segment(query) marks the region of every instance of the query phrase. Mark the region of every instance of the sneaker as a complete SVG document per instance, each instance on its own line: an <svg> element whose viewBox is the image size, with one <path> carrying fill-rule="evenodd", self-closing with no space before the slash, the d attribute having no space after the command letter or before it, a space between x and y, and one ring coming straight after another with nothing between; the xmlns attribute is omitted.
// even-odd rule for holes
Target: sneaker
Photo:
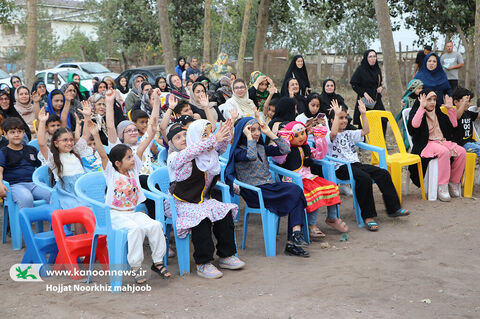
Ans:
<svg viewBox="0 0 480 319"><path fill-rule="evenodd" d="M303 257L305 258L310 257L310 256L309 252L303 249L302 247L296 246L290 243L287 243L285 250L285 254L295 256Z"/></svg>
<svg viewBox="0 0 480 319"><path fill-rule="evenodd" d="M294 231L292 234L290 241L290 243L298 247L307 247L308 245L308 244L304 238L303 233L300 231Z"/></svg>
<svg viewBox="0 0 480 319"><path fill-rule="evenodd" d="M337 186L339 186L339 190L340 194L346 195L349 196L353 196L353 193L350 185L346 184L341 184Z"/></svg>
<svg viewBox="0 0 480 319"><path fill-rule="evenodd" d="M220 258L219 260L219 264L220 268L229 269L240 269L244 267L245 266L245 262L241 261L239 258L234 255L232 255L232 256L224 258Z"/></svg>
<svg viewBox="0 0 480 319"><path fill-rule="evenodd" d="M448 188L448 185L446 184L440 184L442 185L438 185L438 198L440 201L449 202L451 199Z"/></svg>
<svg viewBox="0 0 480 319"><path fill-rule="evenodd" d="M450 183L448 185L449 192L451 197L461 197L461 193L460 191L461 187L459 183L458 184Z"/></svg>
<svg viewBox="0 0 480 319"><path fill-rule="evenodd" d="M223 273L217 269L214 265L210 263L205 263L207 264L197 265L197 275L204 278L211 279L215 279L219 278L223 276Z"/></svg>

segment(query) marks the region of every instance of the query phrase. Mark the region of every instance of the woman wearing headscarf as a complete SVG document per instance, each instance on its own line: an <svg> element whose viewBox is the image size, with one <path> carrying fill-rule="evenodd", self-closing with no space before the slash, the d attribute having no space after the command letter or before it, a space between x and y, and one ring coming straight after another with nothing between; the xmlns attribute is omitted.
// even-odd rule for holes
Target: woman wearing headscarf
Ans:
<svg viewBox="0 0 480 319"><path fill-rule="evenodd" d="M77 84L79 91L78 91L80 99L80 102L89 98L90 94L89 90L82 85L81 86L81 81L80 76L76 73L71 73L68 75L67 82L74 82Z"/></svg>
<svg viewBox="0 0 480 319"><path fill-rule="evenodd" d="M254 103L258 110L265 114L268 109L269 104L271 100L277 92L277 90L271 79L264 74L259 71L255 71L251 73L250 82L250 87L248 91L249 97Z"/></svg>
<svg viewBox="0 0 480 319"><path fill-rule="evenodd" d="M304 97L309 93L311 87L310 84L307 71L303 57L303 56L299 55L293 56L293 58L285 74L284 79L282 84L281 95L284 96L289 96L288 82L290 78L296 79L298 82L300 90L299 89L299 94Z"/></svg>
<svg viewBox="0 0 480 319"><path fill-rule="evenodd" d="M334 100L336 100L340 106L345 104L343 97L335 92L336 88L336 82L332 79L325 79L322 85L322 92L320 95L320 112L324 113L328 116L331 115L334 116L333 111L330 115L331 102Z"/></svg>
<svg viewBox="0 0 480 319"><path fill-rule="evenodd" d="M436 53L431 53L426 56L420 69L415 75L414 78L420 80L423 84L423 88L426 89L435 91L439 103L442 105L444 100L444 96L447 95L452 96L452 90L448 81L447 76L442 66L439 58Z"/></svg>
<svg viewBox="0 0 480 319"><path fill-rule="evenodd" d="M50 114L59 116L62 121L62 126L65 126L72 130L75 130L76 124L75 118L73 114L70 109L71 103L75 96L73 92L69 92L64 95L62 91L58 89L53 89L49 94L47 98L47 104L45 110ZM63 116L65 112L67 115ZM57 100L57 97L61 97ZM63 119L66 118L66 121Z"/></svg>
<svg viewBox="0 0 480 319"><path fill-rule="evenodd" d="M49 92L47 91L45 83L41 80L36 80L33 85L31 90L32 94L32 98L35 103L37 99L40 105L40 108L45 106Z"/></svg>
<svg viewBox="0 0 480 319"><path fill-rule="evenodd" d="M0 113L5 119L9 117L15 117L20 119L24 123L25 129L25 135L27 136L28 140L31 140L32 136L31 131L29 127L23 118L11 103L10 95L9 92L8 92L4 90L0 90Z"/></svg>
<svg viewBox="0 0 480 319"><path fill-rule="evenodd" d="M169 92L169 88L168 87L166 78L162 76L155 78L155 86L160 89L161 92Z"/></svg>
<svg viewBox="0 0 480 319"><path fill-rule="evenodd" d="M60 90L63 92L64 96L69 95L71 95L70 94L74 96L73 100L71 100L70 105L70 111L77 115L80 119L83 119L83 115L81 111L80 110L82 107L80 98L79 89L77 83L73 82L70 82L63 85ZM34 104L35 108L35 112L38 119L38 113L40 110L40 108L37 108L37 104Z"/></svg>
<svg viewBox="0 0 480 319"><path fill-rule="evenodd" d="M13 103L15 103L16 100L15 96L16 96L15 92L21 85L22 87L22 82L19 76L14 75L10 78L11 88L10 92Z"/></svg>
<svg viewBox="0 0 480 319"><path fill-rule="evenodd" d="M220 106L225 103L228 99L232 97L233 93L231 85L232 82L229 76L225 75L226 76L222 76L219 82L220 86L216 91L215 98L217 102L217 105Z"/></svg>
<svg viewBox="0 0 480 319"><path fill-rule="evenodd" d="M186 90L185 87L183 87L181 78L176 74L170 74L168 75L167 76L167 84L170 88L171 92L176 96L181 98L184 97L188 98L188 95Z"/></svg>
<svg viewBox="0 0 480 319"><path fill-rule="evenodd" d="M130 90L128 86L128 82L126 78L127 77L121 76L118 81L118 85L116 87L115 91L118 92L124 102Z"/></svg>
<svg viewBox="0 0 480 319"><path fill-rule="evenodd" d="M31 132L34 132L33 122L35 118L35 114L29 89L25 86L22 85L15 89L15 101L16 101L14 106L16 110L22 117L29 127Z"/></svg>
<svg viewBox="0 0 480 319"><path fill-rule="evenodd" d="M233 94L231 98L229 99L219 108L222 113L224 118L227 119L231 118L235 121L236 119L251 115L253 115L256 107L252 100L249 99L246 85L243 79L237 79L233 81L232 88Z"/></svg>
<svg viewBox="0 0 480 319"><path fill-rule="evenodd" d="M127 113L132 109L135 104L139 102L142 95L141 91L141 87L140 87L143 82L146 81L145 77L141 74L135 74L132 78L132 88L130 92L128 94L125 100L125 112Z"/></svg>
<svg viewBox="0 0 480 319"><path fill-rule="evenodd" d="M192 87L192 91L189 102L193 113L199 114L201 118L209 120L212 124L218 121L225 121L224 117L218 108L215 104L208 101L208 96L206 91L206 87L200 82L195 82Z"/></svg>
<svg viewBox="0 0 480 319"><path fill-rule="evenodd" d="M182 75L185 70L185 63L186 61L184 57L179 57L177 60L177 66L175 68L176 73L180 78L181 80L182 76ZM157 81L156 82L157 84Z"/></svg>
<svg viewBox="0 0 480 319"><path fill-rule="evenodd" d="M354 91L357 93L357 97L356 101L363 99L364 102L368 109L385 110L382 100L382 73L378 63L376 51L370 49L365 52L361 63L356 70L353 75L350 82ZM355 106L353 123L361 127L360 118L360 113L358 109L358 101ZM385 133L386 122L383 129Z"/></svg>
<svg viewBox="0 0 480 319"><path fill-rule="evenodd" d="M300 93L300 88L298 80L294 78L291 78L287 80L287 95L283 95L281 96L286 96L294 99L297 106L297 107L296 111L298 115L304 112L306 107L306 100L304 96Z"/></svg>

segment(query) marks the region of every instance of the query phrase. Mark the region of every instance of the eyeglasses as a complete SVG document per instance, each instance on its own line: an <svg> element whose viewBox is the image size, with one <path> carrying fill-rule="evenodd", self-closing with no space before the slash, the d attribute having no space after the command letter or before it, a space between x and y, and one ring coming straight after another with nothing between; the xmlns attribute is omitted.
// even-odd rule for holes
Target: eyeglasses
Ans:
<svg viewBox="0 0 480 319"><path fill-rule="evenodd" d="M239 90L247 88L244 86L238 86L233 88L235 89L233 90Z"/></svg>
<svg viewBox="0 0 480 319"><path fill-rule="evenodd" d="M131 135L134 134L138 133L138 129L132 129L124 131L124 133Z"/></svg>
<svg viewBox="0 0 480 319"><path fill-rule="evenodd" d="M74 139L72 138L65 138L57 140L60 142L66 143L70 142L73 143L74 141Z"/></svg>

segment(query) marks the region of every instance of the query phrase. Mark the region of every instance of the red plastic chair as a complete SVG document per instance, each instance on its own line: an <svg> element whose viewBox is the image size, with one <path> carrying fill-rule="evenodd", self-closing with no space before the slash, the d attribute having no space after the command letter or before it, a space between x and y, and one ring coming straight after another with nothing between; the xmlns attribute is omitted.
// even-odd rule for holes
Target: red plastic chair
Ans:
<svg viewBox="0 0 480 319"><path fill-rule="evenodd" d="M71 279L78 280L82 278L78 273L79 267L77 262L77 258L85 256L83 264L89 264L90 260L92 241L96 224L94 215L90 209L86 207L78 207L73 209L61 210L55 210L52 214L52 226L59 252L55 261L54 270L61 270L63 267L70 271L70 275ZM106 236L99 236L95 259L101 263L104 270L107 270L109 262L108 257L108 251L106 241ZM88 233L66 237L63 226L74 223L79 223L83 225Z"/></svg>

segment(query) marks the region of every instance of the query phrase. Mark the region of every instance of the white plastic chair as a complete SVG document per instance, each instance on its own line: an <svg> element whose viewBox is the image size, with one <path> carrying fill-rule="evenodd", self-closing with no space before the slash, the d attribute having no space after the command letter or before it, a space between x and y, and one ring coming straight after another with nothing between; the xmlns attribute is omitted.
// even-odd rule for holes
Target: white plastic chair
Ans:
<svg viewBox="0 0 480 319"><path fill-rule="evenodd" d="M429 164L425 173L424 180L424 186L427 193L427 199L431 201L437 200L438 190L438 158L433 158L435 159L430 160ZM407 130L407 126L409 115L411 108L407 108L402 111L402 117L405 129L407 133L407 137L410 145L410 151L413 144L411 137ZM409 183L407 181L406 185L406 191L408 191L408 187ZM409 171L407 174L407 180L409 179Z"/></svg>

